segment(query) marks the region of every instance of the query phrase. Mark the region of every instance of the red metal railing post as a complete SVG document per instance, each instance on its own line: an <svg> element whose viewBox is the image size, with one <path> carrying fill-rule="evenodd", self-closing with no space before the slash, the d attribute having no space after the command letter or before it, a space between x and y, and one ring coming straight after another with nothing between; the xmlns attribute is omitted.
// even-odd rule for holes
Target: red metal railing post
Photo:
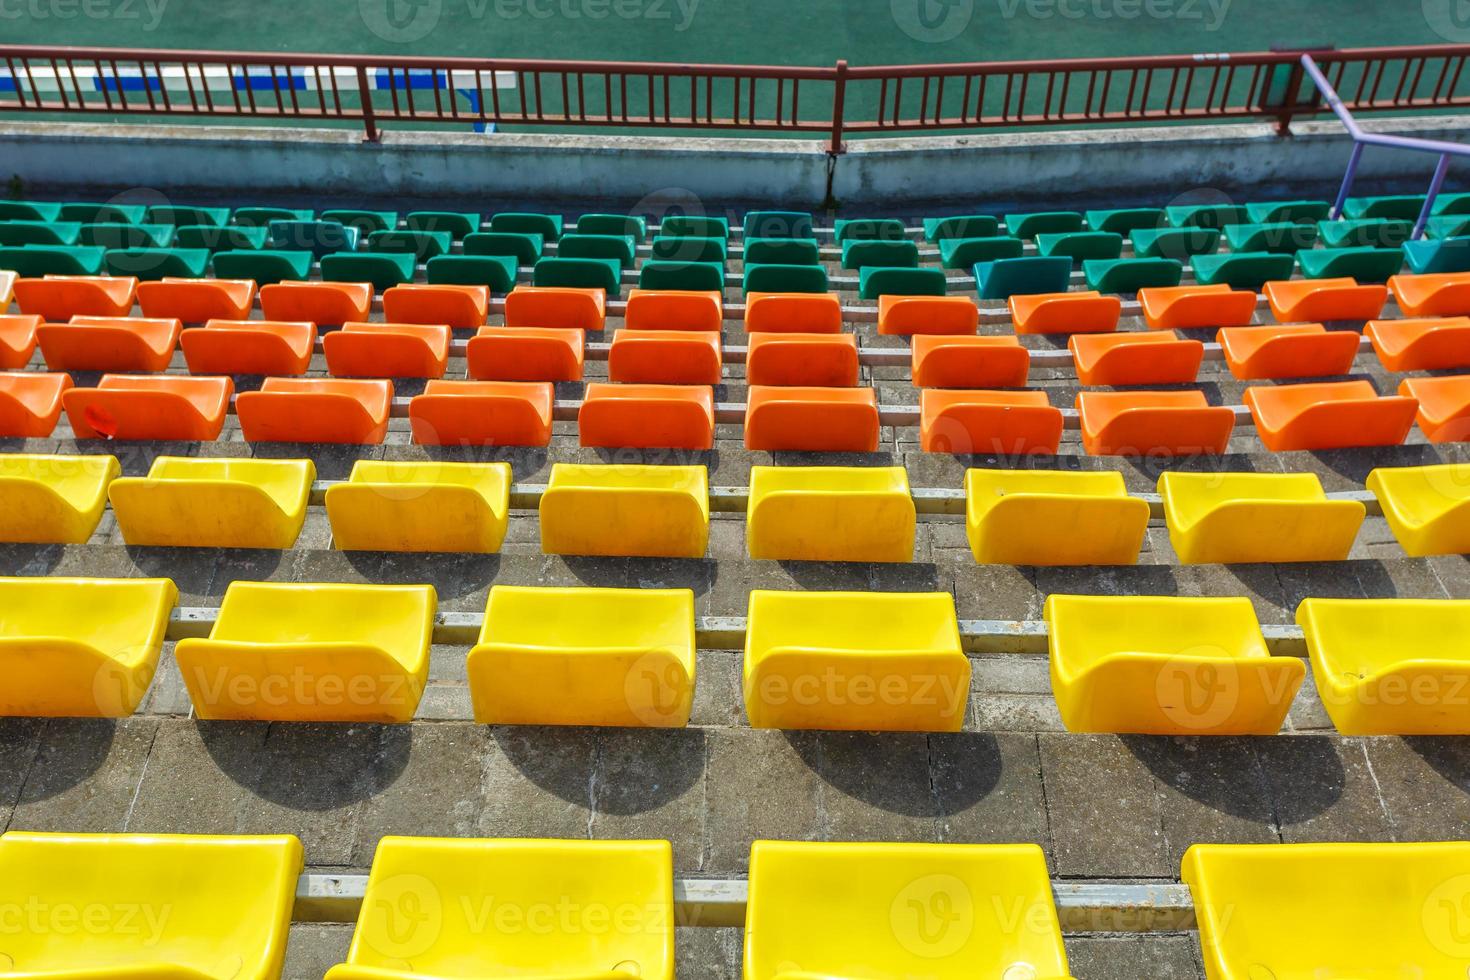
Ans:
<svg viewBox="0 0 1470 980"><path fill-rule="evenodd" d="M1289 127L1293 117L1304 75L1302 66L1299 60L1293 64L1289 74L1284 95L1281 110L1277 115L1277 136L1291 136Z"/></svg>
<svg viewBox="0 0 1470 980"><path fill-rule="evenodd" d="M380 139L375 117L372 100L372 94L369 84L365 65L357 65L356 70L366 142L376 142Z"/></svg>
<svg viewBox="0 0 1470 980"><path fill-rule="evenodd" d="M843 153L845 149L843 144L845 107L845 93L848 65L847 60L838 60L835 69L831 136L828 148L829 154L836 155Z"/></svg>

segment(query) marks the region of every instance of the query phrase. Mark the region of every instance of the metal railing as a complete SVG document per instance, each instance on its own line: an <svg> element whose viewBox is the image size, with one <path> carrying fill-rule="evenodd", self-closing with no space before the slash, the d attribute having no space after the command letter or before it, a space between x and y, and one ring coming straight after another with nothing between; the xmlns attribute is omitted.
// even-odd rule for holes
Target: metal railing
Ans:
<svg viewBox="0 0 1470 980"><path fill-rule="evenodd" d="M1284 133L1294 119L1328 111L1296 51L868 67L751 66L91 48L0 45L0 112L203 117L360 123L369 141L387 124L708 130L825 135L831 152L841 152L844 138L895 133L1199 121L1267 120ZM1312 51L1315 61L1352 113L1405 112L1470 107L1469 44Z"/></svg>

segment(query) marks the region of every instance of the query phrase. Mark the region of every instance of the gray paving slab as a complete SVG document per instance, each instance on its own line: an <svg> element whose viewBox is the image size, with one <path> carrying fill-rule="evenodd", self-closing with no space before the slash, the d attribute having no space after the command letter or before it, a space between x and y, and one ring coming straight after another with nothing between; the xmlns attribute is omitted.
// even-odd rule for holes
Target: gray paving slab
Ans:
<svg viewBox="0 0 1470 980"><path fill-rule="evenodd" d="M1282 840L1288 843L1312 841L1369 841L1393 839L1391 823L1365 750L1365 740L1305 734L1289 738L1257 740L1255 748L1270 788Z"/></svg>
<svg viewBox="0 0 1470 980"><path fill-rule="evenodd" d="M705 869L719 873L746 871L751 842L762 839L809 840L826 839L824 783L818 773L797 746L815 742L818 736L808 733L789 733L772 730L737 729L711 731L706 734L709 754L706 776L706 812L707 850L704 862Z"/></svg>
<svg viewBox="0 0 1470 980"><path fill-rule="evenodd" d="M1062 877L1126 876L1176 878L1178 869L1170 859L1163 822L1163 810L1154 777L1147 766L1114 735L1039 735L1041 765L1054 851L1054 869Z"/></svg>
<svg viewBox="0 0 1470 980"><path fill-rule="evenodd" d="M9 826L13 810L35 761L46 726L45 720L25 718L0 718L0 831Z"/></svg>
<svg viewBox="0 0 1470 980"><path fill-rule="evenodd" d="M160 722L154 719L135 717L124 719L51 719L47 723L35 758L10 817L9 829L90 833L121 832L127 827L129 814L136 799Z"/></svg>
<svg viewBox="0 0 1470 980"><path fill-rule="evenodd" d="M483 805L482 762L489 736L488 728L467 723L408 726L408 757L397 772L390 767L376 774L376 790L362 800L356 819L356 838L350 861L351 866L369 867L378 842L383 836L476 837Z"/></svg>
<svg viewBox="0 0 1470 980"><path fill-rule="evenodd" d="M1092 936L1070 936L1066 941L1070 969L1076 980L1204 980L1204 973L1198 957L1198 939L1192 935L1150 935L1141 937L1129 936L1102 937Z"/></svg>

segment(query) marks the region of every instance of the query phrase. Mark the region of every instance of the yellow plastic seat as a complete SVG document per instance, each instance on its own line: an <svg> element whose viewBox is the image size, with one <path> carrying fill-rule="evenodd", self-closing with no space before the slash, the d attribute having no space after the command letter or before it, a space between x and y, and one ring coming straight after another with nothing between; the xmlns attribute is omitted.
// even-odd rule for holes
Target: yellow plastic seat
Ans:
<svg viewBox="0 0 1470 980"><path fill-rule="evenodd" d="M403 552L498 552L507 531L512 474L510 463L393 462L360 460L355 463L348 481L332 485L325 493L325 504L337 549Z"/></svg>
<svg viewBox="0 0 1470 980"><path fill-rule="evenodd" d="M965 480L967 537L977 562L984 564L1038 565L1119 565L1136 563L1147 528L1150 512L1148 502L1128 495L1122 475L1114 471L991 470L968 469Z"/></svg>
<svg viewBox="0 0 1470 980"><path fill-rule="evenodd" d="M428 655L437 597L431 585L357 585L238 582L230 584L209 637L183 639L175 646L175 656L199 718L209 720L407 722L413 717L427 677Z"/></svg>
<svg viewBox="0 0 1470 980"><path fill-rule="evenodd" d="M1043 851L1029 844L832 843L758 840L752 844L745 928L744 980L827 980L831 978L924 978L928 980L1059 980L1069 972Z"/></svg>
<svg viewBox="0 0 1470 980"><path fill-rule="evenodd" d="M1336 980L1399 980L1403 978L1458 978L1470 971L1470 948L1460 915L1470 901L1470 842L1445 843L1354 843L1336 844L1194 845L1184 854L1181 877L1192 893L1207 980Z"/></svg>
<svg viewBox="0 0 1470 980"><path fill-rule="evenodd" d="M1367 488L1379 501L1384 518L1401 546L1409 556L1417 557L1440 554L1470 554L1470 464L1452 463L1417 467L1381 467L1370 471L1366 482Z"/></svg>
<svg viewBox="0 0 1470 980"><path fill-rule="evenodd" d="M913 560L916 513L904 467L801 467L751 466L747 516L747 550L753 559L828 561L908 562Z"/></svg>
<svg viewBox="0 0 1470 980"><path fill-rule="evenodd" d="M122 537L129 545L274 549L291 549L304 523L311 487L317 473L311 460L173 457L163 456L155 459L146 478L121 478L113 481L108 492Z"/></svg>
<svg viewBox="0 0 1470 980"><path fill-rule="evenodd" d="M2 454L0 458L0 542L81 544L88 541L99 523L106 505L108 485L121 473L119 463L114 456L77 456Z"/></svg>
<svg viewBox="0 0 1470 980"><path fill-rule="evenodd" d="M1083 596L1055 594L1047 598L1043 613L1048 625L1052 688L1064 724L1069 731L1186 735L1227 734L1273 734L1278 731L1306 672L1301 659L1271 656L1248 598L1188 598L1141 596Z"/></svg>
<svg viewBox="0 0 1470 980"><path fill-rule="evenodd" d="M26 578L0 578L0 707L0 716L73 717L124 717L135 712L154 677L170 615L177 600L177 589L170 579Z"/></svg>
<svg viewBox="0 0 1470 980"><path fill-rule="evenodd" d="M75 980L108 978L145 980L280 980L298 879L303 869L303 846L295 836L252 837L25 833L13 831L0 836L0 908L17 912L22 920L37 914L48 928L5 928L0 966L4 976Z"/></svg>
<svg viewBox="0 0 1470 980"><path fill-rule="evenodd" d="M890 731L958 731L963 726L968 699L971 664L962 650L953 598L949 593L788 592L753 590L749 598L743 681L744 702L751 726L761 728Z"/></svg>
<svg viewBox="0 0 1470 980"><path fill-rule="evenodd" d="M551 554L701 558L705 555L709 528L708 471L705 466L591 465L556 463L539 506L542 551Z"/></svg>
<svg viewBox="0 0 1470 980"><path fill-rule="evenodd" d="M1182 564L1333 561L1346 560L1366 513L1365 505L1357 501L1328 499L1315 473L1292 474L1168 472L1161 474L1158 484L1170 540Z"/></svg>
<svg viewBox="0 0 1470 980"><path fill-rule="evenodd" d="M5 270L0 270L0 312L6 310L11 303L14 291L14 285L18 278L17 272Z"/></svg>
<svg viewBox="0 0 1470 980"><path fill-rule="evenodd" d="M386 837L379 842L347 961L328 970L325 980L511 980L674 980L673 858L668 841L461 839Z"/></svg>
<svg viewBox="0 0 1470 980"><path fill-rule="evenodd" d="M695 682L695 608L692 590L518 587L493 586L478 643L469 653L467 670L476 721L483 724L584 725L638 727L682 727L689 721Z"/></svg>
<svg viewBox="0 0 1470 980"><path fill-rule="evenodd" d="M1470 600L1332 599L1307 598L1297 607L1296 620L1304 632L1319 695L1336 728L1345 735L1470 735L1470 701Z"/></svg>

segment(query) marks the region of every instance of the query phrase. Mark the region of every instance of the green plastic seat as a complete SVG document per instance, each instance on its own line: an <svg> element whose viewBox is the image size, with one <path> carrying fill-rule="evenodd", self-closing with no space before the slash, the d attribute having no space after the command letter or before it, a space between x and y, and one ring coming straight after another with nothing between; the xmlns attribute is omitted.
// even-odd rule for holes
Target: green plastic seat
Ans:
<svg viewBox="0 0 1470 980"><path fill-rule="evenodd" d="M395 229L370 233L365 247L367 251L381 252L400 252L412 254L419 262L450 252L453 242L451 232L438 230Z"/></svg>
<svg viewBox="0 0 1470 980"><path fill-rule="evenodd" d="M108 249L105 254L106 271L113 276L134 276L143 281L159 280L166 277L181 278L200 278L205 275L210 263L211 253L206 249L180 248L127 248L123 249Z"/></svg>
<svg viewBox="0 0 1470 980"><path fill-rule="evenodd" d="M999 219L993 215L967 215L923 219L924 239L934 243L947 239L983 238L994 237L999 234Z"/></svg>
<svg viewBox="0 0 1470 980"><path fill-rule="evenodd" d="M1087 226L1095 231L1110 232L1126 235L1135 229L1163 226L1166 218L1163 208L1144 207L1137 208L1090 210L1085 212Z"/></svg>
<svg viewBox="0 0 1470 980"><path fill-rule="evenodd" d="M368 282L379 292L400 284L414 282L415 258L412 252L374 251L333 253L320 258L321 278L326 281L343 282Z"/></svg>
<svg viewBox="0 0 1470 980"><path fill-rule="evenodd" d="M1388 218L1371 218L1323 221L1318 224L1322 244L1330 248L1353 247L1389 248L1400 246L1410 238L1415 223L1411 220Z"/></svg>
<svg viewBox="0 0 1470 980"><path fill-rule="evenodd" d="M1290 200L1283 201L1249 202L1245 206L1248 223L1263 224L1286 222L1313 224L1328 217L1332 206L1328 202L1320 200Z"/></svg>
<svg viewBox="0 0 1470 980"><path fill-rule="evenodd" d="M610 295L616 296L620 290L622 265L618 260L594 257L582 258L558 256L542 258L535 263L532 284L536 286L559 286L581 288L602 288Z"/></svg>
<svg viewBox="0 0 1470 980"><path fill-rule="evenodd" d="M1228 285L1233 288L1259 291L1266 281L1291 279L1295 261L1293 254L1264 251L1252 252L1235 252L1217 255L1202 255L1194 258L1191 265L1197 283L1201 285Z"/></svg>
<svg viewBox="0 0 1470 980"><path fill-rule="evenodd" d="M462 247L463 254L474 256L490 255L501 256L513 256L519 265L532 266L544 253L544 239L540 234L525 232L477 232L465 237Z"/></svg>
<svg viewBox="0 0 1470 980"><path fill-rule="evenodd" d="M644 262L639 272L639 289L658 290L724 291L725 286L725 272L723 264L717 262L652 259Z"/></svg>
<svg viewBox="0 0 1470 980"><path fill-rule="evenodd" d="M60 220L63 204L52 202L6 200L0 199L0 220L39 221L47 222Z"/></svg>
<svg viewBox="0 0 1470 980"><path fill-rule="evenodd" d="M270 221L268 225L266 247L275 250L309 250L317 257L342 251L353 251L359 246L360 229L334 220L292 219ZM390 251L394 249L382 248L378 251Z"/></svg>
<svg viewBox="0 0 1470 980"><path fill-rule="evenodd" d="M175 226L154 224L136 224L120 222L103 222L81 225L78 243L112 249L135 248L168 247L173 244L177 230ZM182 244L178 247L199 247Z"/></svg>
<svg viewBox="0 0 1470 980"><path fill-rule="evenodd" d="M641 216L609 214L584 214L577 220L576 233L586 235L603 235L632 236L637 244L644 242L648 237L646 217Z"/></svg>
<svg viewBox="0 0 1470 980"><path fill-rule="evenodd" d="M812 214L806 212L771 210L746 212L742 224L743 236L747 241L754 238L768 238L777 239L790 238L815 239Z"/></svg>
<svg viewBox="0 0 1470 980"><path fill-rule="evenodd" d="M839 246L849 241L865 240L901 241L908 238L906 226L902 220L895 218L853 218L834 220L834 239Z"/></svg>
<svg viewBox="0 0 1470 980"><path fill-rule="evenodd" d="M1427 236L1433 238L1447 238L1460 237L1470 233L1470 214L1454 214L1430 218L1427 222L1425 230Z"/></svg>
<svg viewBox="0 0 1470 980"><path fill-rule="evenodd" d="M546 242L557 241L563 233L564 219L562 215L556 214L513 212L504 212L493 215L490 222L490 231L495 232L529 233L540 235Z"/></svg>
<svg viewBox="0 0 1470 980"><path fill-rule="evenodd" d="M134 205L100 202L72 202L61 204L60 219L67 221L76 221L83 224L116 223L138 224L145 222L148 205Z"/></svg>
<svg viewBox="0 0 1470 980"><path fill-rule="evenodd" d="M1182 260L1194 255L1212 253L1218 248L1221 232L1217 229L1191 227L1177 228L1168 227L1164 228L1139 228L1130 233L1134 255L1141 258L1169 258Z"/></svg>
<svg viewBox="0 0 1470 980"><path fill-rule="evenodd" d="M256 250L265 248L269 229L234 226L190 225L175 226L147 226L171 228L174 233L174 243L177 247L204 248L214 252Z"/></svg>
<svg viewBox="0 0 1470 980"><path fill-rule="evenodd" d="M1083 264L1083 273L1089 289L1105 293L1134 293L1143 288L1170 287L1180 285L1184 263L1178 259L1159 257L1131 257L1114 259L1087 260Z"/></svg>
<svg viewBox="0 0 1470 980"><path fill-rule="evenodd" d="M493 293L508 293L514 286L518 277L518 258L512 255L491 254L487 255L461 255L444 255L429 259L426 265L427 282L431 284L478 285L488 286Z"/></svg>
<svg viewBox="0 0 1470 980"><path fill-rule="evenodd" d="M1470 193L1461 192L1459 193L1442 193L1437 196L1431 210L1431 215L1470 215Z"/></svg>
<svg viewBox="0 0 1470 980"><path fill-rule="evenodd" d="M321 213L321 220L338 221L345 225L357 228L361 238L374 231L389 230L397 227L399 216L397 211L384 211L361 209L328 209Z"/></svg>
<svg viewBox="0 0 1470 980"><path fill-rule="evenodd" d="M1406 261L1413 273L1420 274L1453 273L1470 271L1470 236L1439 239L1410 241L1403 244Z"/></svg>
<svg viewBox="0 0 1470 980"><path fill-rule="evenodd" d="M1065 292L1069 287L1073 264L1068 257L1024 256L977 263L973 268L980 300L1006 300L1012 295Z"/></svg>
<svg viewBox="0 0 1470 980"><path fill-rule="evenodd" d="M744 292L787 292L826 293L829 288L828 277L824 266L817 265L759 264L747 262L744 267L742 285Z"/></svg>
<svg viewBox="0 0 1470 980"><path fill-rule="evenodd" d="M1357 247L1349 248L1302 250L1297 253L1297 260L1306 279L1353 277L1361 283L1381 283L1399 272L1403 264L1403 248L1385 249Z"/></svg>
<svg viewBox="0 0 1470 980"><path fill-rule="evenodd" d="M715 238L728 239L730 233L729 222L726 218L704 215L668 215L661 220L658 235L668 237Z"/></svg>
<svg viewBox="0 0 1470 980"><path fill-rule="evenodd" d="M1350 197L1344 202L1343 216L1350 219L1393 218L1415 221L1423 208L1425 201L1425 195L1388 195L1384 196Z"/></svg>
<svg viewBox="0 0 1470 980"><path fill-rule="evenodd" d="M30 221L0 221L0 245L11 246L22 246L28 244L51 245L71 245L78 244L82 225L77 222L56 221L52 222Z"/></svg>
<svg viewBox="0 0 1470 980"><path fill-rule="evenodd" d="M1193 227L1219 229L1228 224L1243 223L1245 219L1244 209L1240 205L1226 204L1207 204L1205 205L1186 205L1170 206L1165 209L1167 219L1170 225L1177 228Z"/></svg>
<svg viewBox="0 0 1470 980"><path fill-rule="evenodd" d="M262 286L288 280L304 280L309 277L313 262L312 252L301 250L275 250L251 249L218 251L214 253L213 266L216 277L231 279L252 279Z"/></svg>
<svg viewBox="0 0 1470 980"><path fill-rule="evenodd" d="M1289 221L1225 225L1224 236L1231 250L1235 252L1275 252L1294 255L1297 250L1313 247L1318 237L1318 230L1316 224Z"/></svg>
<svg viewBox="0 0 1470 980"><path fill-rule="evenodd" d="M147 208L146 222L179 225L206 225L223 226L230 223L230 207L211 207L160 205Z"/></svg>
<svg viewBox="0 0 1470 980"><path fill-rule="evenodd" d="M1080 212L1070 211L1050 211L1052 212L1010 213L1005 215L1007 230L1011 236L1021 239L1034 239L1037 235L1045 233L1052 234L1081 231L1083 227L1083 216Z"/></svg>
<svg viewBox="0 0 1470 980"><path fill-rule="evenodd" d="M938 242L942 267L952 269L972 269L976 263L1009 258L1018 258L1024 253L1024 246L1020 239L1009 236L987 236L974 238L942 239Z"/></svg>
<svg viewBox="0 0 1470 980"><path fill-rule="evenodd" d="M1045 256L1057 255L1070 257L1076 262L1092 259L1115 259L1121 256L1123 239L1121 233L1097 231L1080 231L1082 232L1042 233L1035 238L1039 253Z"/></svg>
<svg viewBox="0 0 1470 980"><path fill-rule="evenodd" d="M558 245L557 255L564 258L588 258L617 260L621 269L633 268L636 260L637 243L633 236L620 234L585 233L580 231L563 236Z"/></svg>
<svg viewBox="0 0 1470 980"><path fill-rule="evenodd" d="M426 211L413 211L406 214L405 223L409 230L448 232L454 241L459 241L468 235L480 231L482 218L479 213L469 212Z"/></svg>
<svg viewBox="0 0 1470 980"><path fill-rule="evenodd" d="M651 253L654 259L689 262L711 262L723 264L728 258L727 238L718 236L669 236L660 234L653 237Z"/></svg>
<svg viewBox="0 0 1470 980"><path fill-rule="evenodd" d="M755 238L745 240L742 259L746 263L765 264L820 265L820 247L814 238Z"/></svg>
<svg viewBox="0 0 1470 980"><path fill-rule="evenodd" d="M884 295L931 296L945 296L947 291L947 279L942 269L903 267L889 268L870 266L864 266L859 273L859 298L872 300Z"/></svg>
<svg viewBox="0 0 1470 980"><path fill-rule="evenodd" d="M313 209L298 209L275 207L252 206L236 208L233 213L231 223L238 226L251 227L267 227L273 222L311 222L316 215Z"/></svg>
<svg viewBox="0 0 1470 980"><path fill-rule="evenodd" d="M895 241L871 240L850 240L843 243L841 249L841 264L844 269L862 269L870 267L901 268L915 268L920 264L917 244L911 240Z"/></svg>
<svg viewBox="0 0 1470 980"><path fill-rule="evenodd" d="M31 278L49 275L97 275L103 271L105 250L101 247L81 246L24 245L20 246L0 246L0 268L16 272L20 277Z"/></svg>

